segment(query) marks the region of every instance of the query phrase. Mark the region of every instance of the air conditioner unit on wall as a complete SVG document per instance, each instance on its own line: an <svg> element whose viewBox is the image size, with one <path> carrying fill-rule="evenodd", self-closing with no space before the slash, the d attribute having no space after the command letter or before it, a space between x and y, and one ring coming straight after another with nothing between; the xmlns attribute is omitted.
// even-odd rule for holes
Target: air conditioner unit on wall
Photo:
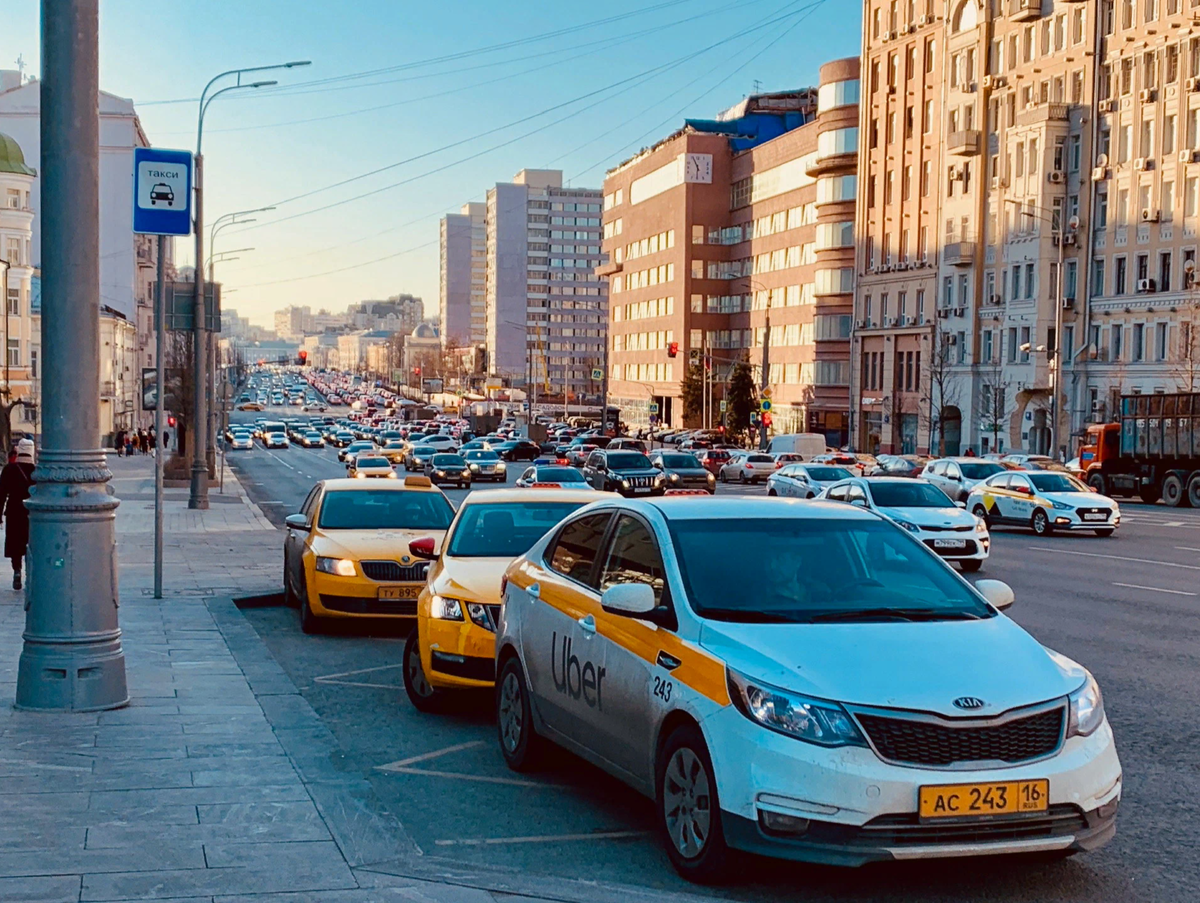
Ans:
<svg viewBox="0 0 1200 903"><path fill-rule="evenodd" d="M1065 174L1060 170L1051 170L1048 174L1048 181L1052 184L1062 184L1065 180Z"/></svg>
<svg viewBox="0 0 1200 903"><path fill-rule="evenodd" d="M1139 94L1139 100L1144 103L1156 101L1157 95L1157 91L1152 88L1142 90Z"/></svg>
<svg viewBox="0 0 1200 903"><path fill-rule="evenodd" d="M1151 223L1158 222L1160 218L1160 214L1158 210L1146 208L1141 210L1140 217L1142 223Z"/></svg>
<svg viewBox="0 0 1200 903"><path fill-rule="evenodd" d="M1144 171L1153 169L1153 160L1149 158L1135 158L1133 165L1134 170L1139 171Z"/></svg>
<svg viewBox="0 0 1200 903"><path fill-rule="evenodd" d="M1187 149L1179 152L1179 162L1186 164L1189 164L1195 162L1197 157L1197 151L1193 149Z"/></svg>
<svg viewBox="0 0 1200 903"><path fill-rule="evenodd" d="M1099 166L1092 169L1091 176L1092 181L1096 182L1108 180L1110 172L1108 168L1104 166Z"/></svg>
<svg viewBox="0 0 1200 903"><path fill-rule="evenodd" d="M1156 283L1154 279L1141 279L1137 281L1136 288L1137 293L1152 293L1156 291Z"/></svg>
<svg viewBox="0 0 1200 903"><path fill-rule="evenodd" d="M1100 100L1097 106L1099 113L1112 113L1115 107L1114 101L1110 100Z"/></svg>

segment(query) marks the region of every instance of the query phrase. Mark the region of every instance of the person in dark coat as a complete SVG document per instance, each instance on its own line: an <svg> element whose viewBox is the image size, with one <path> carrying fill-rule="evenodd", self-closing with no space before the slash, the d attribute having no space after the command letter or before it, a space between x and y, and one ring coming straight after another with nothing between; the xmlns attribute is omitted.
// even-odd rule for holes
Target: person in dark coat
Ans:
<svg viewBox="0 0 1200 903"><path fill-rule="evenodd" d="M5 528L4 555L10 559L13 567L13 589L18 590L22 588L22 563L27 551L29 536L29 513L24 503L30 494L30 488L33 484L34 458L34 443L27 438L20 440L17 446L16 461L5 465L0 472L0 513L3 517Z"/></svg>

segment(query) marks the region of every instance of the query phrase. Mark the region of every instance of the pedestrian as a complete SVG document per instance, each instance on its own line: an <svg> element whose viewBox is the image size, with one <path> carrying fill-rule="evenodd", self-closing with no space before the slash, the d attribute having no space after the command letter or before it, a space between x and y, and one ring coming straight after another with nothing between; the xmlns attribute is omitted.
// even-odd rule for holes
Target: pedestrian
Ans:
<svg viewBox="0 0 1200 903"><path fill-rule="evenodd" d="M0 511L5 521L4 555L10 559L13 569L13 590L22 589L22 563L26 553L29 539L29 514L24 502L30 495L29 488L33 485L34 457L34 444L29 438L19 440L16 449L16 460L5 465L0 472Z"/></svg>
<svg viewBox="0 0 1200 903"><path fill-rule="evenodd" d="M116 433L115 444L118 456L123 456L126 432L122 429Z"/></svg>
<svg viewBox="0 0 1200 903"><path fill-rule="evenodd" d="M969 447L965 453L965 457L976 457L976 454L973 449Z"/></svg>
<svg viewBox="0 0 1200 903"><path fill-rule="evenodd" d="M131 430L124 433L124 451L126 457L131 457L133 453L133 443L134 435Z"/></svg>
<svg viewBox="0 0 1200 903"><path fill-rule="evenodd" d="M147 431L144 428L139 430L139 446L142 454L144 455L149 453L149 447Z"/></svg>

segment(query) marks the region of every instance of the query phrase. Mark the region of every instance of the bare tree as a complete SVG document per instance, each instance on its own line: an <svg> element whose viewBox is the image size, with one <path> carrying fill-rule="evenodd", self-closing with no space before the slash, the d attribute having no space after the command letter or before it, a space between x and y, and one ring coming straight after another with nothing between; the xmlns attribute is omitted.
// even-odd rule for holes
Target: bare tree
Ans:
<svg viewBox="0 0 1200 903"><path fill-rule="evenodd" d="M1178 340L1172 356L1170 369L1179 391L1191 393L1200 391L1200 298L1194 290L1185 302L1179 314L1178 325Z"/></svg>
<svg viewBox="0 0 1200 903"><path fill-rule="evenodd" d="M1000 447L999 439L1004 430L1004 422L1007 392L1010 382L1003 364L1001 350L996 346L990 359L983 362L982 375L984 379L981 389L979 407L983 420L984 431L991 433L991 446L993 451L998 451Z"/></svg>
<svg viewBox="0 0 1200 903"><path fill-rule="evenodd" d="M935 329L932 334L927 374L930 391L930 403L925 425L929 431L931 446L935 429L938 437L938 456L944 456L946 452L944 424L946 410L958 407L960 386L957 376L953 371L957 343L956 338L950 331Z"/></svg>

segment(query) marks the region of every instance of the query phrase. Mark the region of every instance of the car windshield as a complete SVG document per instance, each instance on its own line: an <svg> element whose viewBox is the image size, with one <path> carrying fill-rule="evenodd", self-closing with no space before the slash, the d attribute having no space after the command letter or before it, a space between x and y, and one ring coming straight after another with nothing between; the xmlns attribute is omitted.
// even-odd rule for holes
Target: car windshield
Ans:
<svg viewBox="0 0 1200 903"><path fill-rule="evenodd" d="M466 460L457 454L436 454L431 460L432 466L443 468L462 468L466 466Z"/></svg>
<svg viewBox="0 0 1200 903"><path fill-rule="evenodd" d="M833 481L850 478L852 475L849 471L841 467L823 466L807 466L806 471L811 479L819 481Z"/></svg>
<svg viewBox="0 0 1200 903"><path fill-rule="evenodd" d="M693 455L677 454L667 454L661 456L661 460L665 468L680 469L696 469L701 467L700 463Z"/></svg>
<svg viewBox="0 0 1200 903"><path fill-rule="evenodd" d="M607 460L608 467L612 469L644 469L652 467L650 460L646 455L636 452L628 452L620 451L609 454Z"/></svg>
<svg viewBox="0 0 1200 903"><path fill-rule="evenodd" d="M964 477L973 480L981 480L991 476L997 473L1004 472L1005 468L996 463L986 462L959 462L958 466Z"/></svg>
<svg viewBox="0 0 1200 903"><path fill-rule="evenodd" d="M537 482L568 483L586 483L585 479L580 471L570 467L540 467L535 470L534 479Z"/></svg>
<svg viewBox="0 0 1200 903"><path fill-rule="evenodd" d="M472 450L467 452L465 456L468 461L495 461L500 458L494 451L482 450Z"/></svg>
<svg viewBox="0 0 1200 903"><path fill-rule="evenodd" d="M950 507L954 504L941 489L931 484L915 481L882 482L871 484L870 491L876 505L883 507L906 508L941 508Z"/></svg>
<svg viewBox="0 0 1200 903"><path fill-rule="evenodd" d="M1026 475L1037 491L1053 493L1075 493L1085 491L1083 487L1074 480L1065 474L1053 472L1032 472Z"/></svg>
<svg viewBox="0 0 1200 903"><path fill-rule="evenodd" d="M318 527L331 530L344 529L372 530L385 529L424 530L445 530L449 525L455 510L440 492L418 491L363 491L343 490L328 492L321 507Z"/></svg>
<svg viewBox="0 0 1200 903"><path fill-rule="evenodd" d="M991 610L977 595L919 542L891 523L872 519L768 518L690 519L672 520L669 527L687 596L698 615L716 620L753 623L812 623L824 621L973 619L991 616ZM728 562L753 560L763 564L756 572L754 592L746 592L745 576Z"/></svg>
<svg viewBox="0 0 1200 903"><path fill-rule="evenodd" d="M367 468L381 468L385 467L390 468L390 463L386 458L378 457L372 457L360 456L356 459L355 466L360 469Z"/></svg>
<svg viewBox="0 0 1200 903"><path fill-rule="evenodd" d="M356 441L352 443L348 450L360 450L358 451L374 448L374 443L367 441Z"/></svg>
<svg viewBox="0 0 1200 903"><path fill-rule="evenodd" d="M564 518L582 506L583 502L548 501L522 503L484 503L465 506L445 553L454 557L495 557L511 559L527 552L539 539Z"/></svg>

